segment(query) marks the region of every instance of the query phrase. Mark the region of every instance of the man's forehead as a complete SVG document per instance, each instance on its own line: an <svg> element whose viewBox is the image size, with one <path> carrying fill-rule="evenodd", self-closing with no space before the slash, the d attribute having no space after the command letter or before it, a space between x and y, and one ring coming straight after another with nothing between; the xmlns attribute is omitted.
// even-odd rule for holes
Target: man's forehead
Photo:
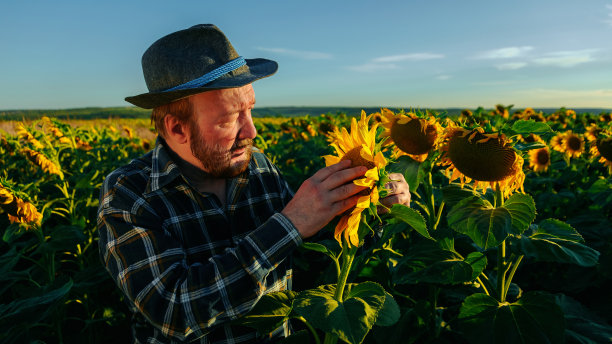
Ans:
<svg viewBox="0 0 612 344"><path fill-rule="evenodd" d="M219 96L222 100L234 103L236 102L245 103L249 104L255 102L255 97L254 90L250 84L245 86L237 88L233 88L223 89L219 90Z"/></svg>
<svg viewBox="0 0 612 344"><path fill-rule="evenodd" d="M223 112L239 111L247 107L251 107L255 102L255 94L251 84L237 88L220 89L201 93L194 95L193 98L197 107L202 106L205 108L217 108Z"/></svg>

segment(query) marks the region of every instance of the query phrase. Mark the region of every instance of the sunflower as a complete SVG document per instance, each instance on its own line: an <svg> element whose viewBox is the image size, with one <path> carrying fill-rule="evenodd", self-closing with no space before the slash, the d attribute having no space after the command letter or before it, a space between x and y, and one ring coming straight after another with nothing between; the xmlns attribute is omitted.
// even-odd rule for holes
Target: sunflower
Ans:
<svg viewBox="0 0 612 344"><path fill-rule="evenodd" d="M529 154L530 158L529 165L535 172L542 172L547 170L551 163L551 159L550 152L547 146L542 148L529 150Z"/></svg>
<svg viewBox="0 0 612 344"><path fill-rule="evenodd" d="M387 108L381 111L382 117L382 124L385 130L380 138L391 138L384 143L388 145L394 143L398 150L393 153L394 157L406 155L417 161L422 162L427 158L429 152L433 149L438 146L441 138L442 127L432 116L429 119L421 118L412 112L406 113L401 112L397 114Z"/></svg>
<svg viewBox="0 0 612 344"><path fill-rule="evenodd" d="M612 174L612 137L607 138L598 138L595 142L590 148L590 152L595 158L600 157L598 161L608 167L609 174Z"/></svg>
<svg viewBox="0 0 612 344"><path fill-rule="evenodd" d="M33 204L25 201L19 198L15 198L17 209L16 213L12 214L8 214L9 221L12 223L35 223L40 224L42 220L43 216L36 208Z"/></svg>
<svg viewBox="0 0 612 344"><path fill-rule="evenodd" d="M42 149L46 147L39 141L27 130L23 124L24 123L18 123L15 128L17 134L20 139L21 140L29 143L37 149Z"/></svg>
<svg viewBox="0 0 612 344"><path fill-rule="evenodd" d="M567 159L572 157L576 158L580 156L585 150L585 146L584 139L580 135L576 134L569 130L564 133L560 133L551 139L551 144L554 150L558 151L565 154Z"/></svg>
<svg viewBox="0 0 612 344"><path fill-rule="evenodd" d="M498 133L486 134L482 128L470 130L454 126L449 126L444 137L445 141L442 147L443 154L440 165L447 166L446 172L449 182L459 178L462 187L466 183L474 180L473 188L476 190L481 187L484 193L489 186L494 189L497 182L504 196L508 197L511 193L518 189L522 191L525 177L523 170L524 159L516 153L505 136Z"/></svg>
<svg viewBox="0 0 612 344"><path fill-rule="evenodd" d="M559 133L550 139L550 146L551 146L553 150L563 153L565 152L565 148L563 140L564 140L564 135L563 133Z"/></svg>
<svg viewBox="0 0 612 344"><path fill-rule="evenodd" d="M64 179L64 175L59 166L44 155L44 154L25 147L22 151L30 161L39 166L44 172L57 175L62 179Z"/></svg>
<svg viewBox="0 0 612 344"><path fill-rule="evenodd" d="M539 142L545 144L545 142L540 136L536 134L531 133L528 135L519 135L521 141L528 143L534 143Z"/></svg>
<svg viewBox="0 0 612 344"><path fill-rule="evenodd" d="M595 123L591 123L586 129L584 134L588 141L591 143L597 140L598 135L602 132L603 132L603 129L599 128L597 124Z"/></svg>
<svg viewBox="0 0 612 344"><path fill-rule="evenodd" d="M344 128L340 130L336 129L330 135L331 141L330 146L334 148L337 155L328 155L324 156L326 167L344 160L351 159L351 167L360 166L366 166L368 170L363 178L354 180L354 184L370 188L361 192L357 205L343 214L336 227L334 236L341 244L343 238L349 245L358 246L359 242L358 230L361 219L362 212L378 202L378 191L379 171L388 163L376 144L376 135L377 123L368 129L368 124L370 117L366 117L365 112L362 111L360 121L352 117L350 133Z"/></svg>
<svg viewBox="0 0 612 344"><path fill-rule="evenodd" d="M31 203L23 200L13 194L10 189L5 188L0 182L0 209L6 212L11 223L30 223L34 222L39 224L42 220L42 214L38 212L35 206Z"/></svg>
<svg viewBox="0 0 612 344"><path fill-rule="evenodd" d="M0 206L9 204L13 202L14 198L14 197L10 191L2 186L1 184L0 187Z"/></svg>

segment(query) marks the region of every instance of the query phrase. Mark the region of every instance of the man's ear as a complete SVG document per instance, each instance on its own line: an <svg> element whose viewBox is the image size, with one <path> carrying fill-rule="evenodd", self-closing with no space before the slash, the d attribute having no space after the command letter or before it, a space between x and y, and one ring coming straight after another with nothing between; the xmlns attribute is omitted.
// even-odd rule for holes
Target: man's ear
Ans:
<svg viewBox="0 0 612 344"><path fill-rule="evenodd" d="M187 125L178 120L175 116L169 114L164 117L164 124L169 141L170 140L178 144L183 144L188 143L188 135L189 131Z"/></svg>

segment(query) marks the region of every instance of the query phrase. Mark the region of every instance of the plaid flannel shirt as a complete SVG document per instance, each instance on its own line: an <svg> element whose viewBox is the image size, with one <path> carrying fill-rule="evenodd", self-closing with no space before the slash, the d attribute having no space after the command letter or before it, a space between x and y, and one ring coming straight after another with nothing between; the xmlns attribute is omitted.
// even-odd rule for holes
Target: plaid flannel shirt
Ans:
<svg viewBox="0 0 612 344"><path fill-rule="evenodd" d="M102 187L97 222L100 237L99 242L100 256L105 267L127 298L134 314L132 327L136 342L149 343L170 343L192 341L203 343L253 343L256 339L256 332L249 328L234 325L230 322L247 313L264 293L290 289L291 278L290 255L302 242L299 232L287 218L280 213L293 195L277 168L260 152L254 150L248 169L240 175L227 181L227 204L223 208L215 194L197 192L182 175L163 141L158 138L155 148L150 152L109 174ZM287 332L287 324L275 333Z"/></svg>

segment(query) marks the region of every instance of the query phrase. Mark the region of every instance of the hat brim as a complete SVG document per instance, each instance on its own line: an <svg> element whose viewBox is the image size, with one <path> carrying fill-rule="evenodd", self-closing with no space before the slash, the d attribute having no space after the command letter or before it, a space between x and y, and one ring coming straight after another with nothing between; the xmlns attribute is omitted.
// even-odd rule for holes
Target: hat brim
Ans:
<svg viewBox="0 0 612 344"><path fill-rule="evenodd" d="M165 92L151 92L125 98L126 101L139 107L147 109L151 109L159 106L164 105L188 96L208 91L220 89L241 87L251 83L259 79L273 75L278 70L278 64L274 61L266 59L256 58L258 59L245 59L249 71L230 78L219 78L201 87Z"/></svg>

